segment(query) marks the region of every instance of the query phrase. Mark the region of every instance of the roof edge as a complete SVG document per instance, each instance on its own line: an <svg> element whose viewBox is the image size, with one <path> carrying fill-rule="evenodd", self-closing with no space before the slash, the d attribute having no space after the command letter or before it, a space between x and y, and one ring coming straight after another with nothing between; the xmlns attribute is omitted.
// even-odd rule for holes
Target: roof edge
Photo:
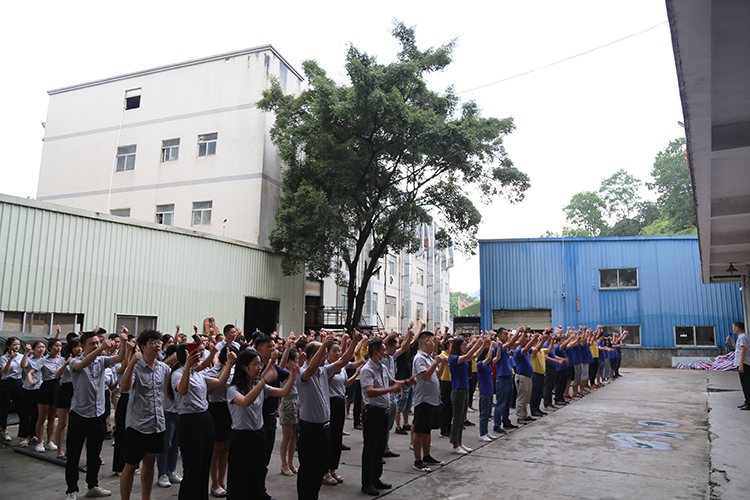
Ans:
<svg viewBox="0 0 750 500"><path fill-rule="evenodd" d="M270 51L284 63L297 77L300 81L304 81L304 77L270 44L260 46L186 61L152 68L79 84L50 90L47 91L48 95L54 95L113 82L166 71L205 63L223 59L266 51Z"/></svg>
<svg viewBox="0 0 750 500"><path fill-rule="evenodd" d="M520 238L498 239L480 239L479 244L488 243L526 242L550 242L573 241L588 241L592 242L601 241L633 241L656 240L698 240L698 235L656 235L652 236L637 236L615 237L575 237L531 238Z"/></svg>

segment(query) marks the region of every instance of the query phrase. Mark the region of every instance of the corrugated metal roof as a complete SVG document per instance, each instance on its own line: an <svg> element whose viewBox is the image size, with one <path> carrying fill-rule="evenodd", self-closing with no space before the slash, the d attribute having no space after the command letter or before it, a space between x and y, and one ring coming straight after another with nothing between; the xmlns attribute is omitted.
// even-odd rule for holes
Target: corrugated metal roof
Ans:
<svg viewBox="0 0 750 500"><path fill-rule="evenodd" d="M482 329L492 328L492 311L498 309L551 309L553 325L586 325L593 328L598 324L641 325L641 345L645 347L674 347L674 325L715 325L717 341L721 345L733 322L742 318L741 294L738 284L702 284L700 274L697 236L667 236L657 237L481 240L479 249L482 311ZM638 268L639 283L638 289L599 289L599 269Z"/></svg>

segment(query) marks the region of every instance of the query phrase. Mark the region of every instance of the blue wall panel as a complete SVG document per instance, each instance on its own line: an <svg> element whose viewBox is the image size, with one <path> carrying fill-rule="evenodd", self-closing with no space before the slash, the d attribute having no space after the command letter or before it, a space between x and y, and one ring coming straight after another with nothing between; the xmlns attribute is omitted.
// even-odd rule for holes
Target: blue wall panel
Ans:
<svg viewBox="0 0 750 500"><path fill-rule="evenodd" d="M741 292L738 284L702 284L700 274L698 241L696 236L662 236L658 237L480 240L481 317L483 330L492 328L492 311L499 309L551 309L553 325L575 326L584 325L594 328L598 324L629 324L641 326L641 346L646 347L674 347L674 325L714 325L719 346L730 330L732 322L742 318ZM639 288L630 290L599 290L599 269L638 268ZM580 299L580 311L576 300Z"/></svg>

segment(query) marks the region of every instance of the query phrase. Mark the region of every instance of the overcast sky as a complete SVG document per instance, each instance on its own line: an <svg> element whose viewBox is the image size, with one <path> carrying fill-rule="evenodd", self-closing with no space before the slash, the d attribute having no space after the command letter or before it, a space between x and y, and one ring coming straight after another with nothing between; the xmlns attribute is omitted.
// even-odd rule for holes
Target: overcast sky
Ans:
<svg viewBox="0 0 750 500"><path fill-rule="evenodd" d="M531 176L531 187L524 202L514 206L500 201L489 206L479 205L484 220L478 233L481 239L540 237L546 230L559 232L566 221L562 209L576 192L598 189L601 181L623 167L641 180L649 180L655 155L683 132L676 122L683 119L664 0L585 1L464 1L454 4L420 1L345 2L337 1L238 2L146 1L111 2L74 0L66 2L44 0L40 2L13 2L5 7L0 42L5 47L0 128L5 139L3 160L0 164L0 193L35 198L48 100L47 90L239 49L271 44L300 72L302 60L315 59L335 79L344 82L343 61L349 42L385 63L392 61L399 47L389 33L394 18L416 27L417 44L423 49L457 39L453 65L430 81L437 90L452 84L464 99L475 99L485 116L514 117L517 128L506 140L506 149L517 167ZM479 258L466 259L457 254L450 288L471 293L479 289ZM654 27L649 31L538 71L491 85L486 85L565 59Z"/></svg>

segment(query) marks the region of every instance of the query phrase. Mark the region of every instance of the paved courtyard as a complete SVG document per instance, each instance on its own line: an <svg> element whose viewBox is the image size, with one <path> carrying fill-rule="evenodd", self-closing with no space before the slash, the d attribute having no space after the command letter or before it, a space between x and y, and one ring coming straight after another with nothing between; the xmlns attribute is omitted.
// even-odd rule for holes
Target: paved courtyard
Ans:
<svg viewBox="0 0 750 500"><path fill-rule="evenodd" d="M449 442L433 433L433 457L447 461L445 466L426 474L413 470L408 437L391 433L391 449L402 456L388 459L382 479L393 484L393 489L383 495L390 499L467 499L490 498L525 499L624 499L643 498L666 499L750 499L750 482L747 465L750 454L750 413L736 410L743 399L736 373L659 369L624 369L622 378L581 399L491 443L480 443L476 426L464 431L464 443L475 450L466 456L451 455ZM0 490L2 498L65 499L64 469L60 466L14 452L9 446L0 450ZM345 441L353 450L343 452L339 473L346 479L342 485L321 487L321 499L369 498L359 491L361 436L347 420ZM279 457L275 453L269 469L267 485L269 493L278 500L296 499L296 479L279 474ZM113 449L106 440L101 457L108 463L102 469L100 485L118 495L118 478L110 474ZM153 500L176 498L178 487L165 489L154 486ZM136 477L132 498L140 498L140 486ZM478 422L478 413L469 413L470 420Z"/></svg>

